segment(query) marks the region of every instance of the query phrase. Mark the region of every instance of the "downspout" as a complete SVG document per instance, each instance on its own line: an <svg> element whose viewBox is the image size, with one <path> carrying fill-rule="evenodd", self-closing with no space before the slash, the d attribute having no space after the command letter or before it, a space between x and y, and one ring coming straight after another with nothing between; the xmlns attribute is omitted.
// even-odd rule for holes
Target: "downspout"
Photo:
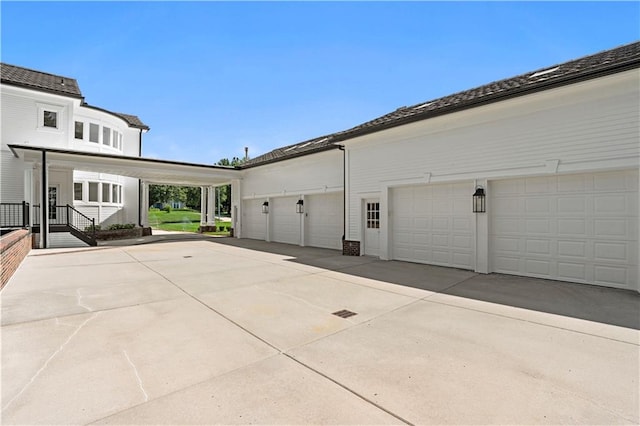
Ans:
<svg viewBox="0 0 640 426"><path fill-rule="evenodd" d="M143 227L142 214L142 198L143 194L142 187L142 180L138 178L138 217L139 227ZM138 157L142 157L142 129L139 129L139 150Z"/></svg>
<svg viewBox="0 0 640 426"><path fill-rule="evenodd" d="M343 232L342 241L346 240L346 209L347 203L346 180L346 153L344 145L338 145L339 150L343 151Z"/></svg>

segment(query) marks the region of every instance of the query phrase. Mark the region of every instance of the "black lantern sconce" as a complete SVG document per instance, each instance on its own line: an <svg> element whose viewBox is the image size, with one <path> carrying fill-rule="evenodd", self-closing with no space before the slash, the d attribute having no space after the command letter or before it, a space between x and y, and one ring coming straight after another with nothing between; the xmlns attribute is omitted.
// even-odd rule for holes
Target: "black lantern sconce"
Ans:
<svg viewBox="0 0 640 426"><path fill-rule="evenodd" d="M302 214L303 212L304 214L304 201L301 199L297 201L296 206L296 213Z"/></svg>
<svg viewBox="0 0 640 426"><path fill-rule="evenodd" d="M486 197L485 193L484 188L478 186L473 196L473 213L486 213Z"/></svg>
<svg viewBox="0 0 640 426"><path fill-rule="evenodd" d="M268 214L269 212L269 205L268 201L265 201L262 205L262 213L264 214Z"/></svg>

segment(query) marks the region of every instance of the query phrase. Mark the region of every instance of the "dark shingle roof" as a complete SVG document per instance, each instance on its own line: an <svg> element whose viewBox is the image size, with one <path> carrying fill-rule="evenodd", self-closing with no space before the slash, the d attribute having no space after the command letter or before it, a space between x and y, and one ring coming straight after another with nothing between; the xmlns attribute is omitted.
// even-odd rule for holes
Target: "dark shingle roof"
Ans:
<svg viewBox="0 0 640 426"><path fill-rule="evenodd" d="M42 72L8 64L0 63L1 83L11 85L76 98L83 99L80 89L76 80L72 78ZM116 116L124 120L131 127L147 130L150 128L140 120L137 116L128 114L112 112L101 108L90 106L82 101L82 106L93 108Z"/></svg>
<svg viewBox="0 0 640 426"><path fill-rule="evenodd" d="M276 149L245 162L239 167L244 168L265 164L309 154L332 149L336 149L339 147L333 144L334 135L325 136L316 138L295 144Z"/></svg>
<svg viewBox="0 0 640 426"><path fill-rule="evenodd" d="M140 118L134 115L127 114L115 112L111 112L113 114L120 117L126 121L130 127L138 128L141 129L145 130L149 130L150 128L140 120Z"/></svg>
<svg viewBox="0 0 640 426"><path fill-rule="evenodd" d="M83 97L77 82L75 79L63 76L46 73L3 63L1 63L0 68L1 82L4 84L12 85L76 98L81 98Z"/></svg>
<svg viewBox="0 0 640 426"><path fill-rule="evenodd" d="M640 41L629 44L564 63L547 67L510 78L493 82L482 86L411 106L399 108L392 112L349 129L319 138L275 150L249 161L244 166L249 167L309 154L336 147L335 143L382 130L482 105L578 82L640 67Z"/></svg>

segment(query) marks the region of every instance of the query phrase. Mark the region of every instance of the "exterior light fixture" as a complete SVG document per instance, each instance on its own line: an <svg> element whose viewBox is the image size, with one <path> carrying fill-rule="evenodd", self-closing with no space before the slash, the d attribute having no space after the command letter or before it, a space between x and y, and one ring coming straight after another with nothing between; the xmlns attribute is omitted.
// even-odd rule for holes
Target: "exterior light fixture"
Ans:
<svg viewBox="0 0 640 426"><path fill-rule="evenodd" d="M486 201L485 203L486 196L483 188L479 186L473 195L473 213L486 213Z"/></svg>
<svg viewBox="0 0 640 426"><path fill-rule="evenodd" d="M262 213L264 214L268 214L269 212L269 205L268 201L265 201L262 205Z"/></svg>
<svg viewBox="0 0 640 426"><path fill-rule="evenodd" d="M296 206L296 213L302 214L303 212L304 214L304 201L301 199L297 201Z"/></svg>

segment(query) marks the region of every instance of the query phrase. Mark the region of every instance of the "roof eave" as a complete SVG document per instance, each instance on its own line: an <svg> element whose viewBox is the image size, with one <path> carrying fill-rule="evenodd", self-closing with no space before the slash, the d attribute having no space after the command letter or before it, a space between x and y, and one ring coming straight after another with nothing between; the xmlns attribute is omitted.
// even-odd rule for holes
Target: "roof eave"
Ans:
<svg viewBox="0 0 640 426"><path fill-rule="evenodd" d="M417 114L366 128L342 132L334 136L333 142L344 141L366 135L411 123L457 112L514 98L548 90L623 72L638 68L640 67L640 59L635 59L609 68L596 70L563 77L531 87L513 89L506 92L488 96L459 105L452 105L422 114Z"/></svg>
<svg viewBox="0 0 640 426"><path fill-rule="evenodd" d="M70 93L58 91L51 89L44 88L37 86L27 84L19 83L2 79L1 83L5 85L17 87L46 93L51 94L68 97L76 99L83 100L85 97L79 94L78 95Z"/></svg>
<svg viewBox="0 0 640 426"><path fill-rule="evenodd" d="M339 148L339 145L335 145L332 140L332 143L321 147L285 156L262 161L254 164L246 165L242 165L238 166L239 169L244 170L265 165L275 163L292 159L325 151L327 151Z"/></svg>

